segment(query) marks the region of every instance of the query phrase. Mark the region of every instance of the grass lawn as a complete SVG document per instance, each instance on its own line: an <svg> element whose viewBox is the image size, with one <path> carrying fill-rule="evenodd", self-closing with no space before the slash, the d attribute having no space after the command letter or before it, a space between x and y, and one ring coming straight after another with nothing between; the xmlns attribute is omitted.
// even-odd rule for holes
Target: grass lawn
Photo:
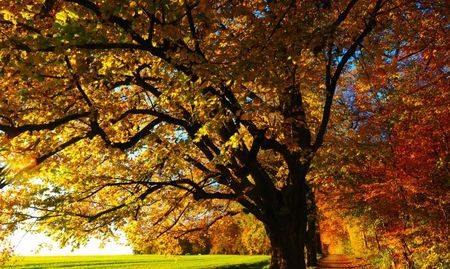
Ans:
<svg viewBox="0 0 450 269"><path fill-rule="evenodd" d="M116 268L127 269L141 269L145 268L150 269L201 269L205 268L236 269L261 269L268 266L269 257L261 255L256 256L234 255L203 255L181 256L145 255L117 255L113 256L37 256L15 257L2 268L21 269L26 269L67 268L73 269L80 268L105 269L112 269Z"/></svg>

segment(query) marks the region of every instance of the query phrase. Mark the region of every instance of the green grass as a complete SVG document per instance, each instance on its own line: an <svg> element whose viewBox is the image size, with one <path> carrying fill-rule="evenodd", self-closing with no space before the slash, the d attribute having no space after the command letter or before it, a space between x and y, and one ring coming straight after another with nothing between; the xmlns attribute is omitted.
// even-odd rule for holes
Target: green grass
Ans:
<svg viewBox="0 0 450 269"><path fill-rule="evenodd" d="M118 255L116 256L37 256L15 257L2 268L21 269L53 269L57 268L74 269L84 268L93 269L165 269L220 269L260 269L267 267L269 256L221 255L203 255L181 256L145 255Z"/></svg>

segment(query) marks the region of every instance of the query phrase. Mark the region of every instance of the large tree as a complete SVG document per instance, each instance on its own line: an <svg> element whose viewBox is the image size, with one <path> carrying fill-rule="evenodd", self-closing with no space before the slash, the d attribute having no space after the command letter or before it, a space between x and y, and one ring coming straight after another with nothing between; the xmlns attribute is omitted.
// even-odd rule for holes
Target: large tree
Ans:
<svg viewBox="0 0 450 269"><path fill-rule="evenodd" d="M56 0L36 1L23 0L0 2L0 23L2 27L0 39L1 73L0 125L4 163L9 164L8 187L4 188L1 201L5 228L13 229L16 223L35 218L63 242L80 241L83 234L108 232L129 223L130 219L156 214L158 223L165 223L169 229L185 218L197 219L191 201L213 199L216 212L229 212L229 201L236 203L263 223L272 246L271 268L305 268L304 252L306 221L306 189L305 180L315 155L322 145L330 118L334 94L345 89L352 80L340 81L343 74L361 71L353 62L366 54L381 60L391 45L403 46L423 35L399 36L402 27L411 27L431 12L438 20L443 18L439 1L388 1L384 0L312 1L187 1L157 1ZM167 207L166 213L156 213Z"/></svg>

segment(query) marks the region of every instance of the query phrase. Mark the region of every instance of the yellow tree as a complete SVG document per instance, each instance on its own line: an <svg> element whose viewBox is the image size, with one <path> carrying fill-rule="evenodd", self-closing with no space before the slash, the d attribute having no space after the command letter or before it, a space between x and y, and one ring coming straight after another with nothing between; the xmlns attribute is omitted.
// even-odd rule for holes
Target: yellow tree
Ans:
<svg viewBox="0 0 450 269"><path fill-rule="evenodd" d="M152 0L146 1L68 0L22 0L0 2L0 41L1 71L0 124L3 163L9 165L8 185L1 193L3 228L13 229L18 222L37 220L37 227L49 231L63 243L81 244L88 234L109 235L138 217L155 215L154 223L170 228L184 219L196 219L192 201L215 199L216 212L225 214L238 205L263 223L272 247L271 268L305 268L304 253L306 218L305 178L311 163L324 141L335 92L348 87L338 78L356 65L350 64L365 52L384 53L378 44L408 44L408 39L419 39L423 36L409 36L404 40L395 37L394 30L419 20L424 13L422 1L353 0L345 1L306 1ZM427 12L439 13L442 6L438 2L430 7ZM401 16L415 13L414 20L402 21Z"/></svg>

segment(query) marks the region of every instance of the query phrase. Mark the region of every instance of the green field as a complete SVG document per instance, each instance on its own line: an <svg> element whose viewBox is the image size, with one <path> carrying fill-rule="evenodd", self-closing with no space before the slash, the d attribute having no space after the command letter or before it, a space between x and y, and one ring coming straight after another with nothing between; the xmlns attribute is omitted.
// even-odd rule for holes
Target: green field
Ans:
<svg viewBox="0 0 450 269"><path fill-rule="evenodd" d="M26 269L65 268L81 268L104 269L116 268L127 269L141 269L145 268L152 269L201 269L205 268L236 269L260 269L268 266L268 256L221 255L203 255L181 256L145 255L124 255L120 256L37 256L15 257L2 268Z"/></svg>

